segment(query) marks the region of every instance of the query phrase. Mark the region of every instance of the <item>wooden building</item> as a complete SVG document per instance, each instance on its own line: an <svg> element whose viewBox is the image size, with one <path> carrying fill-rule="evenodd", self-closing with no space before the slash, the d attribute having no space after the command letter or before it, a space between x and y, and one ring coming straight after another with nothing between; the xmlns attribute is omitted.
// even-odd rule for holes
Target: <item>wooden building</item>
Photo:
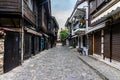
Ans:
<svg viewBox="0 0 120 80"><path fill-rule="evenodd" d="M51 38L51 47L54 47L56 44L57 39L58 35L59 26L57 21L55 17L53 15L51 18L51 29L50 27L51 35L52 35Z"/></svg>
<svg viewBox="0 0 120 80"><path fill-rule="evenodd" d="M20 65L23 61L23 60L27 59L33 55L34 55L41 51L41 38L43 37L43 33L47 34L49 25L51 14L51 5L50 0L0 0L0 36L0 40L1 44L0 45L2 45L2 49L0 51L0 55L1 53L2 57L0 57L0 71L1 73L6 72L14 68L15 67Z"/></svg>
<svg viewBox="0 0 120 80"><path fill-rule="evenodd" d="M90 40L89 38L90 46L89 53L92 54L96 54L102 56L103 56L104 60L106 58L109 58L111 62L113 58L114 61L115 60L120 61L120 37L119 39L120 33L119 35L120 31L120 27L119 29L120 23L120 0L89 0L89 11L90 11L89 13L90 27L87 33L89 34Z"/></svg>

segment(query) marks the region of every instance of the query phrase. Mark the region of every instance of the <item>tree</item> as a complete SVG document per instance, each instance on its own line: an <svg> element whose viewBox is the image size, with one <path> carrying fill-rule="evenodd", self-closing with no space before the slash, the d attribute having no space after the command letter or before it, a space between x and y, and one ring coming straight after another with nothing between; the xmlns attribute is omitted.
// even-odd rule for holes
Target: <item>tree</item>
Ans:
<svg viewBox="0 0 120 80"><path fill-rule="evenodd" d="M60 37L61 42L62 40L63 46L65 41L65 40L68 35L68 30L64 29L63 31L61 28Z"/></svg>

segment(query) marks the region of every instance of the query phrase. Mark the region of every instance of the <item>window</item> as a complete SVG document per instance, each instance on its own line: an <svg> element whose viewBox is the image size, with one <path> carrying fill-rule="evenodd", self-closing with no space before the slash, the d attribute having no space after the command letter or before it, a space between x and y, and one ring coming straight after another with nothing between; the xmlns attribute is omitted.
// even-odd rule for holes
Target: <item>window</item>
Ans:
<svg viewBox="0 0 120 80"><path fill-rule="evenodd" d="M33 11L33 0L28 0L28 5L31 11Z"/></svg>

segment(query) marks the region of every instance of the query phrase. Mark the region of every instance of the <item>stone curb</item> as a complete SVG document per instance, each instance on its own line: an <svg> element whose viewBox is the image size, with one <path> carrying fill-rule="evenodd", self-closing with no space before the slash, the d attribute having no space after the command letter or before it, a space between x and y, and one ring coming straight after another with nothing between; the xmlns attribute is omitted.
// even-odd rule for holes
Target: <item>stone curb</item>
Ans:
<svg viewBox="0 0 120 80"><path fill-rule="evenodd" d="M92 66L90 65L84 60L79 56L78 57L79 59L87 65L92 69L93 69L95 73L96 73L104 80L110 80L105 76Z"/></svg>
<svg viewBox="0 0 120 80"><path fill-rule="evenodd" d="M101 62L113 68L118 70L119 72L120 70L120 69L117 68L111 65L107 64L107 63L96 58L92 56L87 56L89 57L96 60Z"/></svg>

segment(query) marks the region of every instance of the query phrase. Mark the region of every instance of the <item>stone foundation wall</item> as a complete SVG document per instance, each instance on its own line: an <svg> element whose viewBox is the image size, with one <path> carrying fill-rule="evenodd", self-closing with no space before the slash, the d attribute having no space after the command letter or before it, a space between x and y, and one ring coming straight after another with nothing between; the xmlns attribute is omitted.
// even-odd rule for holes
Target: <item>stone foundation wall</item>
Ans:
<svg viewBox="0 0 120 80"><path fill-rule="evenodd" d="M4 59L3 61L4 51L4 39L0 39L0 74L4 73L3 72L3 63Z"/></svg>

